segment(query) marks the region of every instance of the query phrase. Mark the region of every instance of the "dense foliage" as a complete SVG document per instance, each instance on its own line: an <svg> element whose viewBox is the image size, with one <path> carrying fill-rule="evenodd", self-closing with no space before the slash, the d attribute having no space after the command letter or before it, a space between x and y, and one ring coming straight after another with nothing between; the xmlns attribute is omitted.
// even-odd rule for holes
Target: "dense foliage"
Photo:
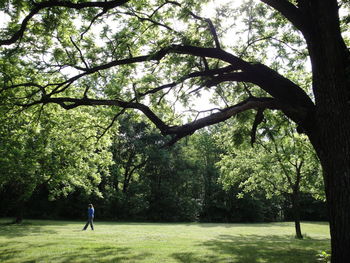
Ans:
<svg viewBox="0 0 350 263"><path fill-rule="evenodd" d="M69 113L57 107L49 107L45 111L35 112L35 108L25 114L17 114L8 119L2 114L0 132L0 152L1 156L0 163L1 170L0 183L0 189L6 193L4 211L15 208L19 221L21 218L25 203L37 189L43 185L49 190L49 194L44 199L53 199L58 196L65 196L77 187L85 189L88 193L93 192L99 193L96 187L101 182L101 175L107 172L112 160L109 148L110 143L108 137L97 139L98 135L94 125L100 121L97 114L93 115L91 111L76 110Z"/></svg>
<svg viewBox="0 0 350 263"><path fill-rule="evenodd" d="M190 137L187 141L165 149L159 147L164 139L149 125L141 121L135 121L129 118L124 118L120 121L118 132L112 135L112 143L104 154L96 152L100 165L102 160L108 167L99 166L95 177L90 174L94 169L78 160L86 160L87 148L83 152L77 151L78 141L60 141L61 150L66 158L73 158L70 168L66 159L58 161L52 157L43 158L42 166L38 167L34 161L43 154L39 146L40 152L33 155L34 151L27 153L32 161L27 163L26 172L16 181L18 186L14 188L12 171L22 171L13 162L8 172L10 181L4 182L0 192L2 209L0 216L17 216L19 204L25 217L34 218L67 219L81 219L86 217L86 204L91 202L95 204L97 220L167 221L237 222L253 222L290 220L290 201L286 195L281 195L271 198L265 196L267 188L261 185L242 198L240 194L239 184L244 182L244 178L237 177L236 183L222 185L219 181L220 173L218 163L228 148L218 140L218 130L203 131ZM300 199L305 202L301 209L301 218L311 220L325 220L325 204L308 195L302 195ZM27 190L27 197L20 200L14 197L21 193L18 187L31 186L31 191ZM50 174L52 180L45 180L47 171L52 171L56 174ZM106 157L112 155L113 162L106 163ZM66 162L71 173L62 166L61 162ZM75 149L74 154L67 153L73 145ZM93 156L90 152L89 163L94 164ZM3 152L5 159L10 162L10 157ZM52 141L55 136L51 135L46 139ZM39 134L32 138L43 138ZM59 154L58 148L54 150L55 154ZM82 136L82 141L86 142L86 137ZM35 170L35 174L30 174L30 170ZM247 155L246 162L251 162ZM247 166L242 162L242 169ZM7 177L2 172L2 179ZM27 130L31 136L31 130Z"/></svg>

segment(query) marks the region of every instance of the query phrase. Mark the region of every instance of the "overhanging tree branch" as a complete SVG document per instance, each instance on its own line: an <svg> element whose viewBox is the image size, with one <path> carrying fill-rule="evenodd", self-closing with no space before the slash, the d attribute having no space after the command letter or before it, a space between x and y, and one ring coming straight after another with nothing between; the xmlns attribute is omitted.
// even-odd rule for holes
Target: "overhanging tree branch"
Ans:
<svg viewBox="0 0 350 263"><path fill-rule="evenodd" d="M240 113L241 112L253 109L281 109L282 107L276 99L263 97L259 98L252 97L233 106L225 108L220 111L186 124L178 126L170 126L165 123L146 105L136 102L127 102L120 100L102 100L83 98L84 99L70 98L54 98L46 97L30 104L22 105L27 107L39 104L55 103L68 110L85 105L91 106L96 105L117 106L126 109L135 109L140 111L147 116L148 119L156 125L163 135L168 135L172 136L172 140L169 143L170 146L182 138L193 133L201 128L222 122Z"/></svg>
<svg viewBox="0 0 350 263"><path fill-rule="evenodd" d="M279 102L272 98L259 98L251 97L242 102L230 107L228 107L218 112L202 118L181 126L170 127L165 134L174 135L176 136L169 142L170 145L173 144L182 138L189 135L194 133L195 131L207 126L219 123L224 121L240 113L248 110L260 108L263 109L281 109Z"/></svg>
<svg viewBox="0 0 350 263"><path fill-rule="evenodd" d="M185 45L172 45L162 49L157 52L146 55L117 60L85 70L85 71L61 83L51 84L44 85L54 87L46 96L48 98L63 92L71 86L76 81L85 76L117 66L145 62L153 60L158 61L162 60L167 54L184 54L202 58L204 57L218 59L230 65L217 69L209 69L204 71L191 73L180 80L181 83L188 78L197 77L210 77L206 84L210 86L216 85L225 81L248 82L255 84L271 95L271 96L285 105L283 109L284 113L305 129L307 125L310 125L308 115L312 114L314 109L314 104L305 92L297 85L270 68L262 64L253 64L243 60L221 49L215 48L208 48ZM171 88L178 83L171 83L164 86L159 87L139 95L154 93L164 88ZM69 105L63 105L64 107L69 108Z"/></svg>

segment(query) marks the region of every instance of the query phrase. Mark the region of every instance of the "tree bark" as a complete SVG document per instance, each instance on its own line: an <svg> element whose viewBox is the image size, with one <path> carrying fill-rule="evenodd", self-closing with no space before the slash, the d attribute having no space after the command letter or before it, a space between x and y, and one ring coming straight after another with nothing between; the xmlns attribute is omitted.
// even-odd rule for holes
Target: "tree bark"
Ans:
<svg viewBox="0 0 350 263"><path fill-rule="evenodd" d="M343 166L342 165L343 161L339 159L336 165L332 160L328 160L328 164L323 164L326 183L326 192L329 214L331 238L332 258L332 263L348 262L350 255L350 215L349 211L350 203L350 177L349 156L342 158L343 160L347 159L348 164ZM337 154L337 150L332 153Z"/></svg>
<svg viewBox="0 0 350 263"><path fill-rule="evenodd" d="M313 28L305 34L312 64L313 80L313 89L315 97L315 109L308 119L308 123L298 123L309 138L320 160L323 171L330 226L332 256L331 263L343 263L349 261L350 255L350 207L350 54L341 36L337 7L332 0L327 1L308 1L310 9L308 14Z"/></svg>
<svg viewBox="0 0 350 263"><path fill-rule="evenodd" d="M316 109L313 123L307 127L307 133L320 159L323 170L330 225L332 256L331 263L338 263L348 262L350 257L350 143L350 54L342 38L340 30L337 1L333 0L322 1L300 1L302 10L307 17L308 23L308 32L303 32L306 39L312 65L313 79L313 87Z"/></svg>
<svg viewBox="0 0 350 263"><path fill-rule="evenodd" d="M350 256L350 227L350 156L349 152L350 146L350 129L349 125L350 121L348 117L347 123L343 122L346 119L337 117L335 113L333 118L327 118L319 119L320 125L320 137L318 143L315 147L320 159L322 165L324 178L330 226L332 256L331 263L341 263L349 261Z"/></svg>
<svg viewBox="0 0 350 263"><path fill-rule="evenodd" d="M13 222L15 224L21 224L23 222L24 214L24 209L25 205L23 200L19 200L17 203L16 211L14 212L16 212L15 216L16 216Z"/></svg>
<svg viewBox="0 0 350 263"><path fill-rule="evenodd" d="M20 215L18 213L14 221L14 224L21 224L23 221L23 215Z"/></svg>
<svg viewBox="0 0 350 263"><path fill-rule="evenodd" d="M292 206L293 216L295 224L296 238L299 239L303 239L303 236L301 232L300 215L300 202L299 193L294 191L291 197L292 199Z"/></svg>

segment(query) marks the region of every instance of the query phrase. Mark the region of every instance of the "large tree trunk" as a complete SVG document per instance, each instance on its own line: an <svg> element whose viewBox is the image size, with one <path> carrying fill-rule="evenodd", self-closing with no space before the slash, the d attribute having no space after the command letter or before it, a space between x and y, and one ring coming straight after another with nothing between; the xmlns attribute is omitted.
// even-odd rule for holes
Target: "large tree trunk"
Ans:
<svg viewBox="0 0 350 263"><path fill-rule="evenodd" d="M323 140L317 142L321 145L314 145L317 151L321 161L324 177L326 194L329 216L331 238L332 258L331 263L339 263L348 262L350 255L350 167L350 135L349 118L345 124L344 118L338 117L334 114L333 118L329 119L320 120L320 124L323 136Z"/></svg>
<svg viewBox="0 0 350 263"><path fill-rule="evenodd" d="M338 158L338 160L329 160L327 164L323 164L324 173L326 182L326 191L329 214L331 238L332 256L332 263L348 262L350 255L350 177L350 171L349 162L350 164L349 156L345 156L342 158ZM331 151L335 154L340 154L340 151L336 150L337 151ZM349 141L349 135L347 139Z"/></svg>
<svg viewBox="0 0 350 263"><path fill-rule="evenodd" d="M341 263L348 262L350 258L350 138L350 56L340 32L337 1L332 0L322 1L305 1L305 7L308 15L309 31L305 34L312 64L313 78L313 87L316 106L314 122L309 128L308 135L320 159L323 170L329 214L332 254L332 263Z"/></svg>
<svg viewBox="0 0 350 263"><path fill-rule="evenodd" d="M331 238L332 258L332 263L339 263L348 262L350 255L350 165L350 123L349 114L344 112L342 113L339 112L339 107L330 107L329 113L318 118L319 126L319 135L318 142L314 146L320 158L323 170L326 194L329 216Z"/></svg>

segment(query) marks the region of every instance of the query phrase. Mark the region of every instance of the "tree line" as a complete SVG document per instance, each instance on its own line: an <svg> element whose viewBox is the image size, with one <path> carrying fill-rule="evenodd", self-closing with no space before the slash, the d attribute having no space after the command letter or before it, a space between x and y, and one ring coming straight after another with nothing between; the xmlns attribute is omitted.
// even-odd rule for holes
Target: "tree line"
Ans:
<svg viewBox="0 0 350 263"><path fill-rule="evenodd" d="M53 107L56 116L45 119L49 112L42 112L40 121L34 115L23 120L21 114L14 126L15 118L3 119L1 138L2 166L0 195L2 210L0 216L15 216L18 223L23 218L71 219L80 220L86 217L86 204L93 203L96 209L96 220L184 222L267 222L289 220L327 220L321 178L314 180L320 172L318 161L302 153L298 155L294 152L295 143L290 133L283 140L268 138L259 144L268 147L275 146L290 151L289 159L307 158L304 165L310 168L299 170L308 181L298 179L296 172L287 167L292 182L301 182L297 190L294 185L283 184L289 177L284 178L283 169L274 167L275 157L284 158L281 153L266 151L253 147L245 139L244 129L233 130L228 122L224 127L218 127L204 130L193 135L186 140L171 147L163 147L165 141L151 125L137 115L126 115L118 120L117 128L102 137L97 136L98 126L91 125L97 112L75 112L68 115L74 120L70 127L65 126L67 122L66 112ZM299 198L297 208L293 197L296 190ZM285 128L279 123L279 128L291 131L285 122ZM72 132L78 129L83 129L79 136ZM8 134L7 125L12 125L12 133ZM13 135L20 133L21 141ZM297 236L302 237L299 225ZM281 188L277 193L274 184ZM287 166L287 160L281 163ZM53 119L57 120L49 124Z"/></svg>

